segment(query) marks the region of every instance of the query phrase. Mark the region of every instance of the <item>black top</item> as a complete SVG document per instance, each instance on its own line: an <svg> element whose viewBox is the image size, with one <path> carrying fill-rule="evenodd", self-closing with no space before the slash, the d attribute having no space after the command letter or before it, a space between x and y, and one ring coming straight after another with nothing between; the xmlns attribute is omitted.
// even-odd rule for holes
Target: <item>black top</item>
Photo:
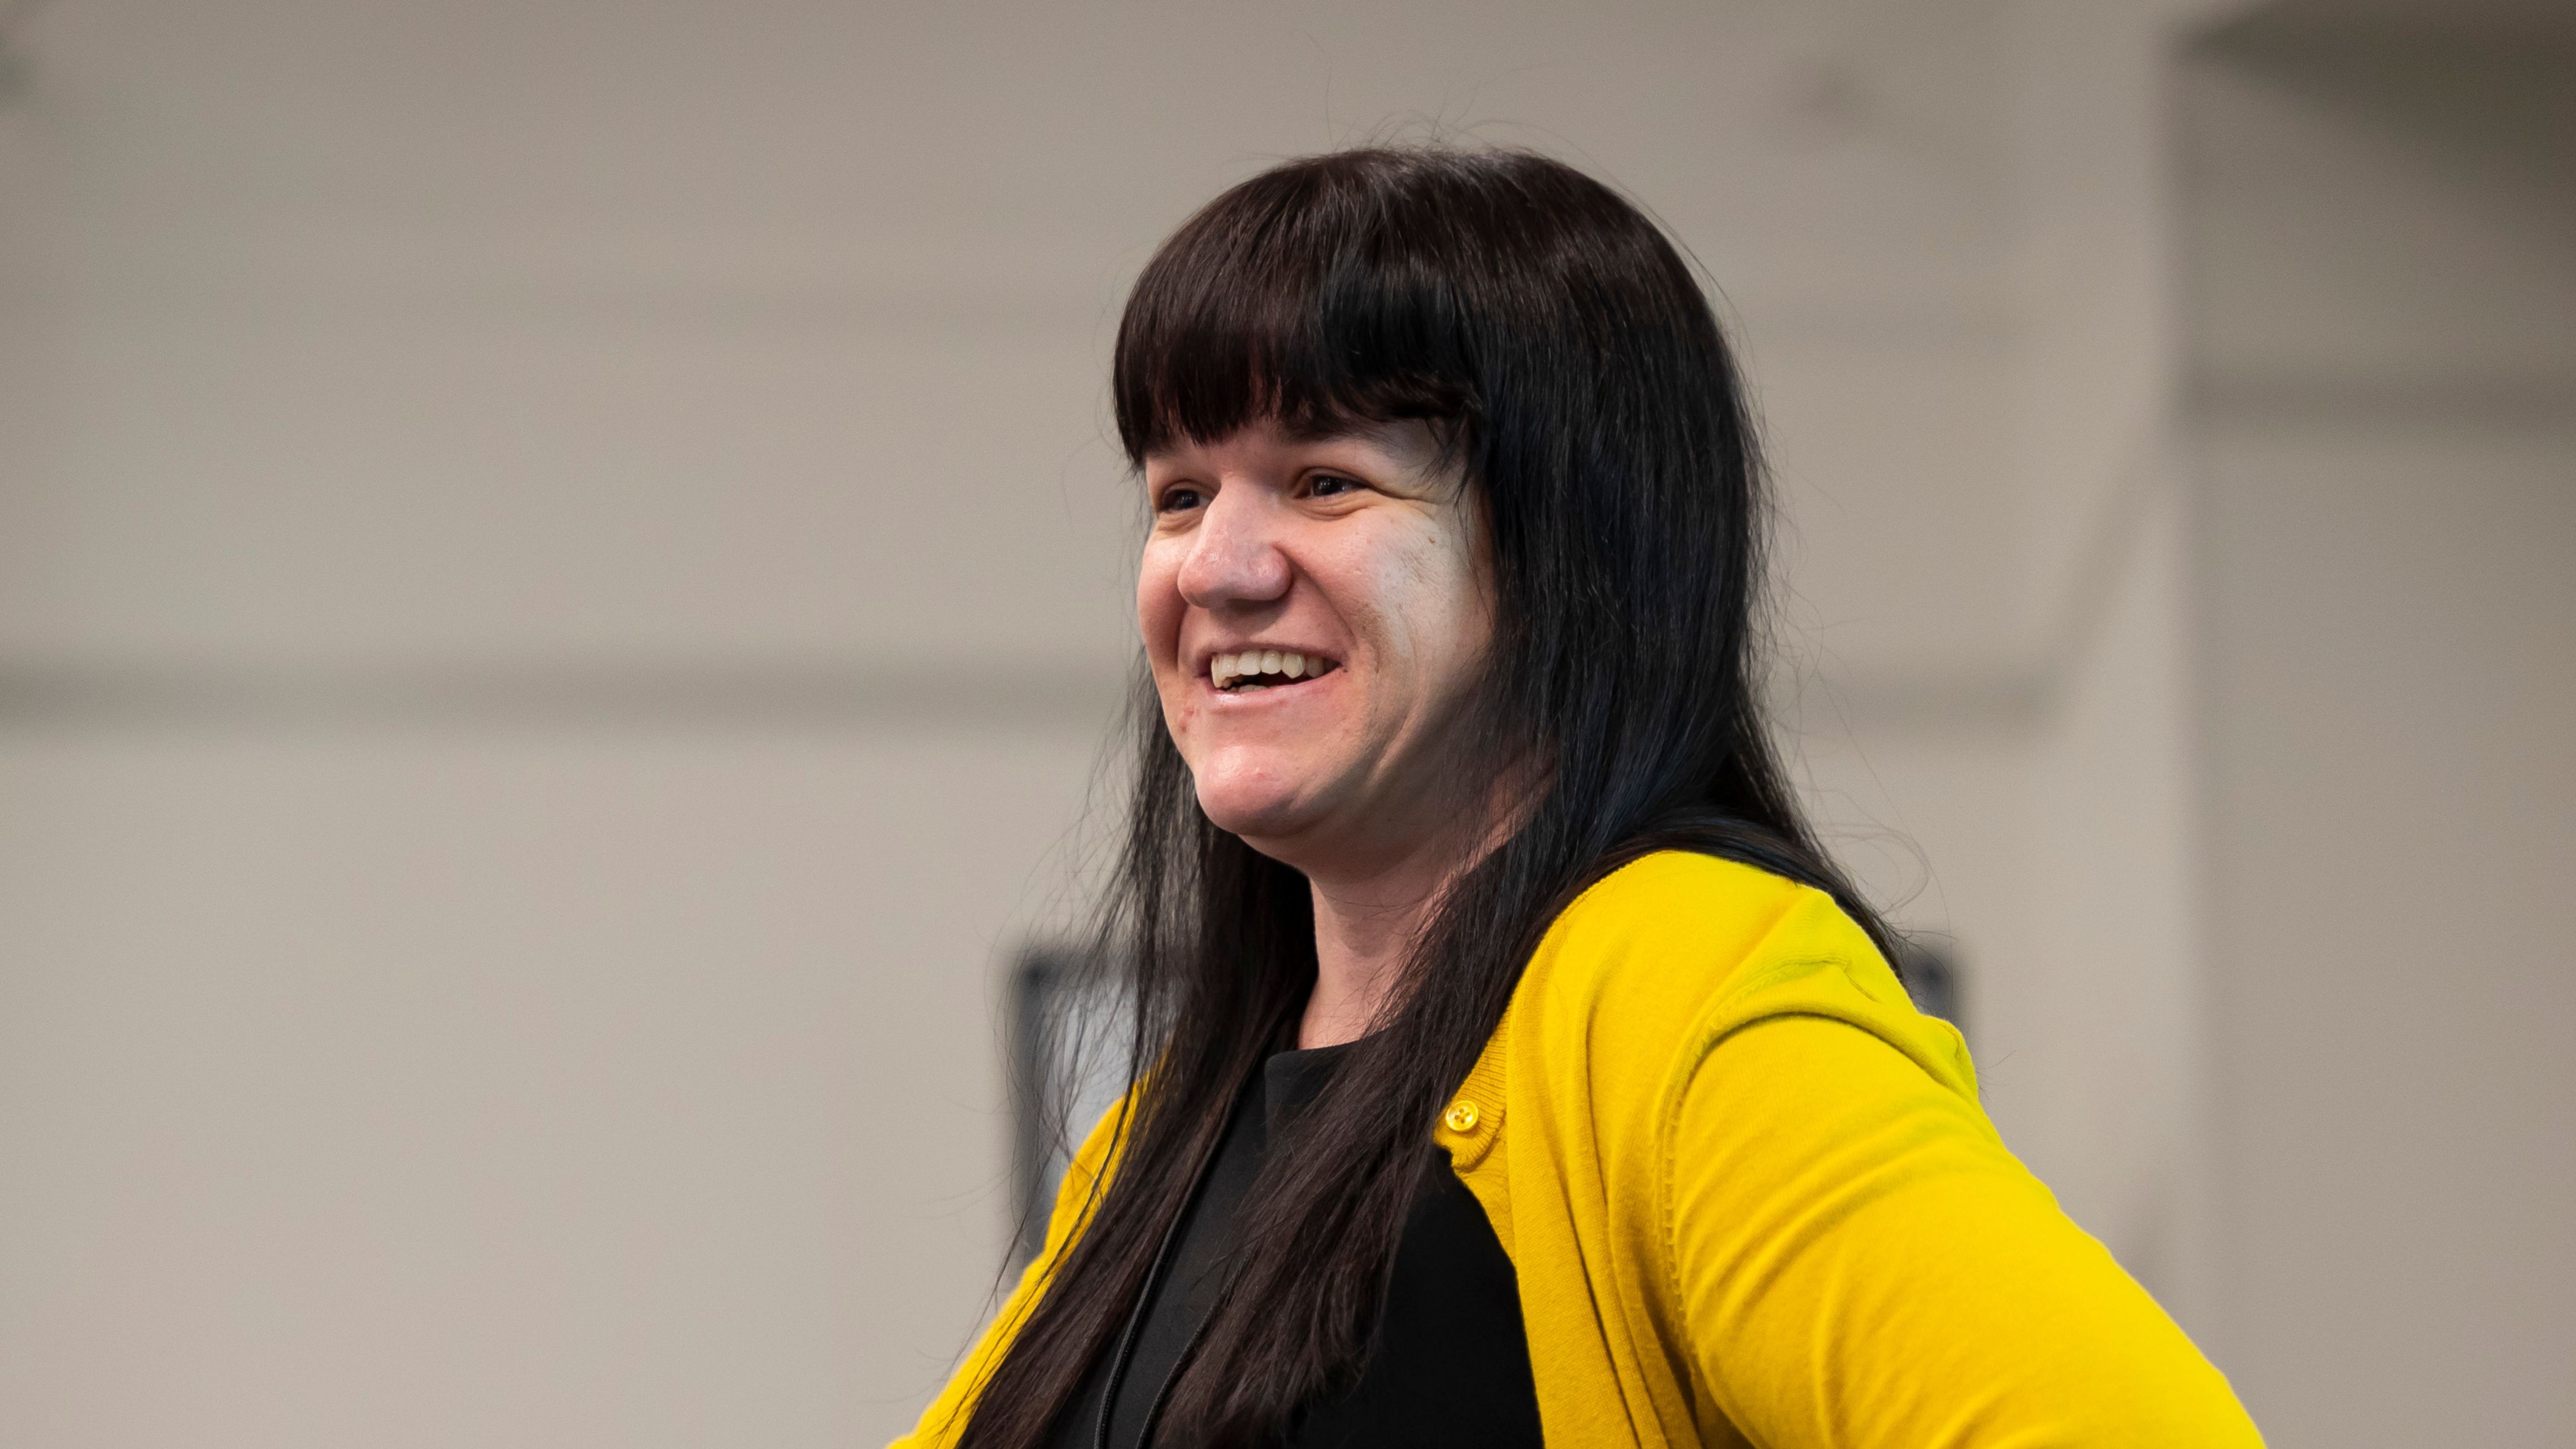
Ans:
<svg viewBox="0 0 2576 1449"><path fill-rule="evenodd" d="M1401 1236L1376 1329L1354 1386L1302 1413L1282 1449L1370 1449L1374 1446L1534 1449L1543 1442L1513 1267L1477 1200L1451 1170L1444 1149L1425 1145L1436 1158ZM1050 1449L1138 1449L1178 1362L1210 1310L1239 1230L1242 1206L1280 1121L1321 1090L1343 1047L1273 1054L1237 1103L1216 1153L1136 1320L1122 1371L1115 1339L1049 1436ZM1103 1423L1103 1400L1115 1372L1117 1398Z"/></svg>

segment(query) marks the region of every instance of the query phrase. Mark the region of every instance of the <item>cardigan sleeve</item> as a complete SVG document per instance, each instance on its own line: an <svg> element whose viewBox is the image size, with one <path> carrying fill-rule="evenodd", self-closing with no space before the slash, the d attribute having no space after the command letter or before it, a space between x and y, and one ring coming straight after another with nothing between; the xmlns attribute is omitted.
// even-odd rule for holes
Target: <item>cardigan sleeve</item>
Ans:
<svg viewBox="0 0 2576 1449"><path fill-rule="evenodd" d="M1699 1396L1763 1449L2037 1449L2041 1446L2255 1446L2261 1439L2224 1379L2154 1301L2008 1151L1972 1099L1876 1034L1830 1015L1779 1015L1731 1031L1700 1060L1673 1110L1664 1233Z"/></svg>

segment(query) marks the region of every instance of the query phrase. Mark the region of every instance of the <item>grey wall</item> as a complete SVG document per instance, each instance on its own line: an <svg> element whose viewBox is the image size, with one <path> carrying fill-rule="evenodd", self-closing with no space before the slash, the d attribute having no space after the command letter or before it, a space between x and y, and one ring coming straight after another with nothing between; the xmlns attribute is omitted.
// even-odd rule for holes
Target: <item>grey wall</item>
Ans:
<svg viewBox="0 0 2576 1449"><path fill-rule="evenodd" d="M1547 146L1649 200L1719 278L1763 388L1792 522L1792 628L1810 672L1876 711L2013 651L2016 476L1995 466L2012 346L2005 14L1990 6L1040 5L167 4L68 0L6 15L27 79L0 110L0 1401L9 1445L873 1442L907 1424L981 1316L1010 1231L997 967L1081 899L1081 803L1128 654L1130 501L1102 420L1102 367L1124 282L1187 209L1266 162L1393 124ZM1966 741L1934 736L1904 821L1945 842L2007 838L1981 811L2008 761L1975 724ZM1992 936L1932 890L1915 916Z"/></svg>
<svg viewBox="0 0 2576 1449"><path fill-rule="evenodd" d="M2199 733L2203 741L2219 1266L2227 1285L2212 1340L2276 1444L2561 1446L2576 1436L2576 1218L2564 1210L2576 1183L2576 969L2563 907L2576 847L2576 350L2576 31L2475 29L2474 6L2428 32L2310 6L2224 32L2192 56L2180 90L2198 546Z"/></svg>

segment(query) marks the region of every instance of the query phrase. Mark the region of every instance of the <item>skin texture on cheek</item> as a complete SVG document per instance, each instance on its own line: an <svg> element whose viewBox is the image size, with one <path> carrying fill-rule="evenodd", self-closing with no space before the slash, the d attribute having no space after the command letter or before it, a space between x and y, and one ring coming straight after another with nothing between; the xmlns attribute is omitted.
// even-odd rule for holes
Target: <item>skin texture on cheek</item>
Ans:
<svg viewBox="0 0 2576 1449"><path fill-rule="evenodd" d="M1469 625L1473 602L1459 595L1472 579L1444 555L1444 539L1435 529L1405 548L1389 549L1378 561L1373 596L1388 605L1372 621L1379 674L1388 688L1370 691L1373 731L1383 746L1394 748L1405 742L1398 732L1409 726L1428 729L1448 702L1443 687L1464 661L1447 656L1470 654ZM1385 768L1401 763L1393 758L1366 762Z"/></svg>

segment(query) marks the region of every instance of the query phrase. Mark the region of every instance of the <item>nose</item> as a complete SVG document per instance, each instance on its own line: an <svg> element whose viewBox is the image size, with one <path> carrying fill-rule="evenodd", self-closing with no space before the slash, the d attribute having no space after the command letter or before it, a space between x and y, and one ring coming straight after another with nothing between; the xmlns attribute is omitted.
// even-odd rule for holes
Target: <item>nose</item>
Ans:
<svg viewBox="0 0 2576 1449"><path fill-rule="evenodd" d="M1190 549L1177 578L1180 592L1189 605L1212 611L1277 601L1289 591L1291 572L1289 562L1279 543L1277 514L1259 488L1226 486L1215 493L1191 538Z"/></svg>

